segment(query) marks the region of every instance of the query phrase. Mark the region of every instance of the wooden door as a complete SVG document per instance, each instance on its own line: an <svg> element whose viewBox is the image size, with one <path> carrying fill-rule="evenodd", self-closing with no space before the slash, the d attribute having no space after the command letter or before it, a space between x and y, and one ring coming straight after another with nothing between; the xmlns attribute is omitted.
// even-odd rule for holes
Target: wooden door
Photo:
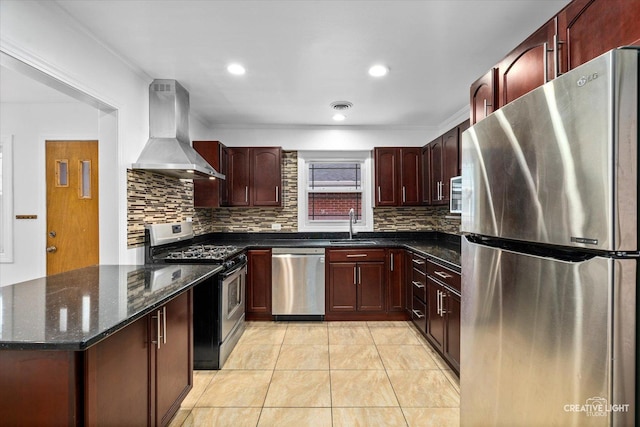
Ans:
<svg viewBox="0 0 640 427"><path fill-rule="evenodd" d="M443 351L444 345L444 319L440 314L440 293L443 289L441 285L434 281L431 277L427 277L427 329L427 334L434 346L441 351Z"/></svg>
<svg viewBox="0 0 640 427"><path fill-rule="evenodd" d="M327 311L336 312L355 312L357 305L357 267L356 263L348 262L331 262L329 265L329 279L328 302Z"/></svg>
<svg viewBox="0 0 640 427"><path fill-rule="evenodd" d="M193 346L192 333L192 307L191 292L190 290L173 299L158 311L162 312L159 324L161 330L160 337L160 345L154 344L156 357L155 372L155 401L156 405L155 418L157 425L167 425L175 413L179 409L180 403L192 387L192 379L193 359L192 350ZM151 315L152 331L157 332L158 322L154 319L155 315ZM157 340L158 334L152 335L152 341Z"/></svg>
<svg viewBox="0 0 640 427"><path fill-rule="evenodd" d="M401 205L410 206L420 205L422 193L421 184L421 171L422 165L421 152L421 148L417 147L400 148L400 169Z"/></svg>
<svg viewBox="0 0 640 427"><path fill-rule="evenodd" d="M249 189L250 181L250 169L249 148L228 148L227 166L228 168L226 179L229 203L228 206L250 206L250 193Z"/></svg>
<svg viewBox="0 0 640 427"><path fill-rule="evenodd" d="M471 124L474 124L481 120L496 109L496 103L497 99L496 92L496 84L495 84L497 69L493 67L489 72L471 84L470 91L470 114Z"/></svg>
<svg viewBox="0 0 640 427"><path fill-rule="evenodd" d="M429 144L430 164L431 205L439 205L444 203L441 201L442 191L442 181L443 173L442 164L443 154L442 137L439 137Z"/></svg>
<svg viewBox="0 0 640 427"><path fill-rule="evenodd" d="M447 290L445 299L446 315L446 331L445 348L444 352L450 362L455 366L457 371L459 372L460 366L460 337L461 301L460 297L453 293Z"/></svg>
<svg viewBox="0 0 640 427"><path fill-rule="evenodd" d="M251 189L253 206L282 206L282 186L281 147L253 147L251 154L251 166L252 184Z"/></svg>
<svg viewBox="0 0 640 427"><path fill-rule="evenodd" d="M399 165L398 152L397 148L384 148L374 148L375 162L375 193L376 206L398 206L399 203L397 191L398 185L398 169Z"/></svg>
<svg viewBox="0 0 640 427"><path fill-rule="evenodd" d="M358 285L359 289L357 301L357 311L384 311L385 304L384 295L384 262L371 262L367 263L358 263Z"/></svg>
<svg viewBox="0 0 640 427"><path fill-rule="evenodd" d="M248 268L246 297L246 309L247 315L253 319L261 318L259 319L271 320L272 303L271 296L271 277L272 273L271 268L271 249L248 250Z"/></svg>
<svg viewBox="0 0 640 427"><path fill-rule="evenodd" d="M636 0L574 0L559 15L559 31L560 41L564 42L560 47L562 62L560 72L566 72L616 47L637 44L640 40L640 1Z"/></svg>
<svg viewBox="0 0 640 427"><path fill-rule="evenodd" d="M197 179L193 181L194 187L194 207L221 207L220 180L216 179ZM221 172L221 158L222 144L217 141L193 141L193 147L216 171Z"/></svg>
<svg viewBox="0 0 640 427"><path fill-rule="evenodd" d="M99 224L98 141L46 141L47 231L47 276L99 263Z"/></svg>
<svg viewBox="0 0 640 427"><path fill-rule="evenodd" d="M542 85L547 81L553 78L553 37L555 33L555 20L550 20L543 26L512 51L498 66L498 91L499 95L498 104L499 108Z"/></svg>

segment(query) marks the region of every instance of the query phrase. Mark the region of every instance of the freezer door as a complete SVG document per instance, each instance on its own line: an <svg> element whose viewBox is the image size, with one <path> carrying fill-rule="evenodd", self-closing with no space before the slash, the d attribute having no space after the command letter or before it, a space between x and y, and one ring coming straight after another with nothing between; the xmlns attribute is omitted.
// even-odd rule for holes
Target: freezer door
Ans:
<svg viewBox="0 0 640 427"><path fill-rule="evenodd" d="M638 251L637 245L638 83L638 49L622 49L612 51L577 68L510 103L464 132L462 136L462 182L463 192L462 231L471 233L510 239L608 251Z"/></svg>
<svg viewBox="0 0 640 427"><path fill-rule="evenodd" d="M569 262L508 251L471 243L463 239L461 354L461 426L586 426L633 425L635 406L635 291L636 261L595 257L583 262Z"/></svg>

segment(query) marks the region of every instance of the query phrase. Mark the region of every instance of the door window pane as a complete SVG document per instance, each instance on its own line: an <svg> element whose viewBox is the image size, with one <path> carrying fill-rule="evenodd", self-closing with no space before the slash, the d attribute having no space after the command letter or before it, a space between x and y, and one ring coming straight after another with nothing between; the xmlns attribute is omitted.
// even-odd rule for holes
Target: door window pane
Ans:
<svg viewBox="0 0 640 427"><path fill-rule="evenodd" d="M68 160L56 160L56 187L68 187Z"/></svg>
<svg viewBox="0 0 640 427"><path fill-rule="evenodd" d="M80 161L80 198L84 198L86 199L91 198L91 161L87 160L82 160L84 161Z"/></svg>

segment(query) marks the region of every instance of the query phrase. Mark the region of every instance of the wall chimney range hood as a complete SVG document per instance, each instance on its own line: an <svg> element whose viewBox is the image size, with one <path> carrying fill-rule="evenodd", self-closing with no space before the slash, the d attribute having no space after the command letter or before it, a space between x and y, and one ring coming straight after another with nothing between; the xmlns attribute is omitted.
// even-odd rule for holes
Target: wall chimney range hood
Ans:
<svg viewBox="0 0 640 427"><path fill-rule="evenodd" d="M149 138L136 163L132 164L133 169L145 170L182 179L225 179L225 176L217 171L199 154L192 148L189 137L189 93L176 80L156 79L149 86Z"/></svg>

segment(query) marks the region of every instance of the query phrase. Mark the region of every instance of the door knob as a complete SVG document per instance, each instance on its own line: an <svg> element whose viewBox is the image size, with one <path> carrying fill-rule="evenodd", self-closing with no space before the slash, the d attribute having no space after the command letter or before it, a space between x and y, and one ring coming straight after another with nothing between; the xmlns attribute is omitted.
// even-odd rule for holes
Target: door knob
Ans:
<svg viewBox="0 0 640 427"><path fill-rule="evenodd" d="M57 248L55 246L51 246L46 248L46 251L50 253L53 253L57 251Z"/></svg>

